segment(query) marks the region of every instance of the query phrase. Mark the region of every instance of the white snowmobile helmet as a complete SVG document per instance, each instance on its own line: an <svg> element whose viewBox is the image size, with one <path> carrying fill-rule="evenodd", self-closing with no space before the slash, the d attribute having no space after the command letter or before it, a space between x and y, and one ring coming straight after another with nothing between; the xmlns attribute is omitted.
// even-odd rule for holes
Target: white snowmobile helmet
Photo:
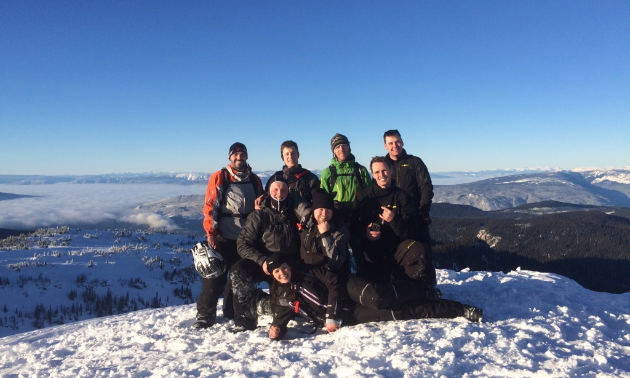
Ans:
<svg viewBox="0 0 630 378"><path fill-rule="evenodd" d="M191 250L193 255L195 270L204 278L210 279L211 278L216 278L224 274L226 270L226 265L225 260L220 252L212 248L207 241L205 241L196 244Z"/></svg>

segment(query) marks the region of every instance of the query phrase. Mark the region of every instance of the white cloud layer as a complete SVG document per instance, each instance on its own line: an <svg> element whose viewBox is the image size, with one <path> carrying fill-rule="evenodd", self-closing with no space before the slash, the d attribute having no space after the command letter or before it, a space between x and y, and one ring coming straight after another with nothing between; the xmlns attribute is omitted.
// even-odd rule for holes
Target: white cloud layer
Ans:
<svg viewBox="0 0 630 378"><path fill-rule="evenodd" d="M6 200L0 200L0 228L26 230L59 225L83 226L112 223L121 221L154 228L172 230L176 225L168 218L154 213L140 212L134 211L135 207L145 202L164 199L180 195L197 194L205 194L206 185L135 184L55 184L53 185L0 185L0 193L8 193L33 196Z"/></svg>
<svg viewBox="0 0 630 378"><path fill-rule="evenodd" d="M177 227L175 223L170 219L161 215L154 213L139 213L137 214L132 214L122 217L121 220L130 223L140 225L148 225L150 228L170 231L174 231Z"/></svg>

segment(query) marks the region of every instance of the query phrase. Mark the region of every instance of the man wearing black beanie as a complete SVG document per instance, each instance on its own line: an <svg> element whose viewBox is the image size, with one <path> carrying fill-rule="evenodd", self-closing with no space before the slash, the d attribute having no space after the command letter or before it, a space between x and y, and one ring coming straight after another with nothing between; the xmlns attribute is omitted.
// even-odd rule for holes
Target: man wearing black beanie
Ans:
<svg viewBox="0 0 630 378"><path fill-rule="evenodd" d="M301 241L300 251L301 257L307 266L313 267L318 266L324 266L329 270L349 273L348 264L348 243L350 235L347 227L344 221L335 208L333 199L336 193L329 194L323 188L317 188L312 191L313 205L313 213L304 226L300 235Z"/></svg>
<svg viewBox="0 0 630 378"><path fill-rule="evenodd" d="M193 327L198 328L207 328L212 326L216 320L217 302L225 287L223 309L227 318L234 317L231 313L232 305L232 293L230 286L226 287L228 271L234 263L240 259L237 252L236 241L248 214L254 211L256 198L264 193L260 178L255 174L247 163L248 155L246 146L242 143L236 142L229 147L228 154L230 165L212 174L208 183L203 211L204 215L203 225L207 235L207 241L212 248L219 251L226 260L228 268L222 276L212 279L202 278L202 290L197 299L197 310L196 321Z"/></svg>

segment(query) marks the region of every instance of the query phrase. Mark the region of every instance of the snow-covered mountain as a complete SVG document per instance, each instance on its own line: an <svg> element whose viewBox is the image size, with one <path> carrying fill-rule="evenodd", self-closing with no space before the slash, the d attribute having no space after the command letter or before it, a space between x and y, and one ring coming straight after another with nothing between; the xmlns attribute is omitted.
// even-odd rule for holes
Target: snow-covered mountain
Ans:
<svg viewBox="0 0 630 378"><path fill-rule="evenodd" d="M558 171L558 169L546 167L544 168L524 168L504 169L477 171L473 171L469 172L465 171L435 172L430 171L431 177L434 185L450 185L461 184L479 181L497 177L538 173Z"/></svg>
<svg viewBox="0 0 630 378"><path fill-rule="evenodd" d="M438 284L445 297L476 305L484 309L484 323L471 323L462 319L446 320L433 319L364 324L342 329L333 335L320 330L310 336L291 329L286 340L274 343L266 337L270 317L260 317L258 330L235 334L229 333L230 323L223 318L209 330L191 329L196 310L190 299L198 294L200 281L191 267L191 258L187 250L194 241L187 236L162 233L140 233L123 230L118 231L60 229L24 241L23 249L0 250L1 333L0 344L0 377L53 377L71 375L75 377L206 377L210 376L263 377L304 377L319 376L342 377L527 377L534 376L557 377L593 376L602 377L630 377L630 294L609 294L590 291L559 275L517 270L507 273L438 270ZM135 301L138 310L116 316L118 309L131 310ZM91 319L97 309L105 312L102 317Z"/></svg>
<svg viewBox="0 0 630 378"><path fill-rule="evenodd" d="M0 184L15 185L40 185L64 183L83 184L93 184L97 183L104 184L200 184L207 183L211 173L203 172L146 172L142 173L132 173L89 175L44 176L42 175L0 175ZM275 171L255 171L264 183ZM315 174L320 175L322 170L312 170Z"/></svg>
<svg viewBox="0 0 630 378"><path fill-rule="evenodd" d="M434 202L468 205L487 211L508 208L526 204L551 200L569 203L602 206L613 206L630 207L630 170L622 169L565 171L537 169L520 169L471 172L442 172L432 173L435 190ZM209 179L209 173L151 173L80 176L18 176L0 175L0 185L38 185L68 183L77 184L93 183L112 184L163 184L204 185ZM264 184L275 171L257 171L256 174L260 177ZM3 192L0 186L0 200L16 198L16 193ZM320 176L322 170L312 170ZM203 190L199 190L198 196L204 196Z"/></svg>
<svg viewBox="0 0 630 378"><path fill-rule="evenodd" d="M83 184L175 184L201 183L207 182L209 178L209 174L196 172L180 172L176 173L162 172L145 172L143 173L130 173L87 175L73 175L55 176L33 175L0 175L0 184L15 185L43 185L64 183Z"/></svg>
<svg viewBox="0 0 630 378"><path fill-rule="evenodd" d="M607 171L607 175L599 174L560 171L558 172L545 172L497 177L465 184L449 185L436 185L434 189L435 195L433 203L447 203L472 206L485 211L500 210L538 202L553 201L584 205L630 207L630 171ZM203 194L198 194L144 203L137 208L140 210L153 212L171 217L180 216L188 219L192 218L201 219L203 215L199 212L203 205Z"/></svg>
<svg viewBox="0 0 630 378"><path fill-rule="evenodd" d="M630 196L630 170L593 170L591 171L585 171L581 172L584 177L594 185L613 190L616 190L624 193L628 196Z"/></svg>
<svg viewBox="0 0 630 378"><path fill-rule="evenodd" d="M33 175L0 175L0 184L19 185L39 185L61 183L74 183L78 184L93 183L169 183L173 184L200 183L206 183L211 173L205 172L144 172L139 173L102 174L98 175L73 175L55 176ZM554 172L559 170L550 168L524 168L520 169L508 169L477 171L471 172L462 171L440 172L431 172L434 184L445 185L459 184L473 182L491 178L523 174ZM254 171L264 183L276 170ZM613 176L630 172L622 170L597 170L598 174ZM322 169L309 169L320 177ZM590 174L591 171L581 170L585 174Z"/></svg>
<svg viewBox="0 0 630 378"><path fill-rule="evenodd" d="M41 185L63 183L88 184L98 183L149 184L179 184L206 183L211 173L205 172L144 172L142 173L131 173L88 175L71 175L55 176L33 175L0 175L0 184L17 185ZM524 169L492 170L473 172L432 172L433 180L441 184L458 184L496 177L520 174L546 172L551 169L528 168ZM276 170L254 171L261 179L265 183ZM322 169L310 169L316 175L321 176Z"/></svg>
<svg viewBox="0 0 630 378"><path fill-rule="evenodd" d="M616 182L622 184L630 185L630 171L624 170L594 170L590 171L583 171L582 174L588 179L592 179L591 183L595 184L599 183L608 182Z"/></svg>
<svg viewBox="0 0 630 378"><path fill-rule="evenodd" d="M618 170L605 173L563 171L535 173L497 177L465 184L449 185L436 185L434 189L435 195L433 202L467 205L488 211L514 207L526 204L552 200L567 203L602 206L611 206L630 207L630 181L626 182L630 172Z"/></svg>

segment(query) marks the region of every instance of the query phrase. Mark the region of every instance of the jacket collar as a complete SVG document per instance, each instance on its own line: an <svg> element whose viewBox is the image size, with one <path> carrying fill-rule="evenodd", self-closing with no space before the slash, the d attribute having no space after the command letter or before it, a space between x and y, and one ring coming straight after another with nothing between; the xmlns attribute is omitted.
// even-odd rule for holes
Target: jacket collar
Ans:
<svg viewBox="0 0 630 378"><path fill-rule="evenodd" d="M374 194L378 196L380 196L385 195L391 193L394 189L394 185L390 183L390 186L386 188L382 188L376 184L376 182L373 178L371 187Z"/></svg>
<svg viewBox="0 0 630 378"><path fill-rule="evenodd" d="M266 194L261 204L261 209L269 212L273 214L280 214L284 213L286 209L289 209L293 207L293 202L292 195L290 192L287 197L284 201L277 201L268 194Z"/></svg>
<svg viewBox="0 0 630 378"><path fill-rule="evenodd" d="M248 178L251 172L251 168L248 164L246 170L243 172L235 171L230 163L226 168L230 174L234 177L239 181L243 180Z"/></svg>
<svg viewBox="0 0 630 378"><path fill-rule="evenodd" d="M299 164L291 168L288 168L285 164L283 167L283 173L289 175L295 175L300 173L304 171L304 168L302 168L301 164Z"/></svg>
<svg viewBox="0 0 630 378"><path fill-rule="evenodd" d="M350 152L349 157L347 160L342 162L338 161L336 157L333 157L331 160L331 164L337 165L340 166L348 164L349 165L353 165L355 161L355 156L351 153Z"/></svg>
<svg viewBox="0 0 630 378"><path fill-rule="evenodd" d="M399 161L408 157L409 156L404 148L403 148L401 153L397 160L394 160L390 157L389 152L386 156L386 159L391 162L394 162Z"/></svg>

